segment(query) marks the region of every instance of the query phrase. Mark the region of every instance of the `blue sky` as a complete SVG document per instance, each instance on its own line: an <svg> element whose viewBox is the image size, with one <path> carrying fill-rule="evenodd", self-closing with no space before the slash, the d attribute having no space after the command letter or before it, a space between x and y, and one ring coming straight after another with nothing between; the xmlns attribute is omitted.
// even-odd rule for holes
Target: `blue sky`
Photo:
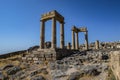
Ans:
<svg viewBox="0 0 120 80"><path fill-rule="evenodd" d="M67 42L71 42L71 28L74 24L75 25L78 27L85 26L88 28L89 34L89 42L93 42L97 40L104 41L116 41L120 40L119 33L120 35L120 0L0 0L0 54L6 53L29 48L30 47L35 45L39 45L40 37L40 18L42 14L53 10L56 10L65 17L65 42L67 45ZM46 24L46 31L45 33L46 37L46 41L50 41L51 39L51 25L52 25L51 21L47 21ZM79 33L79 43L84 43L84 35L83 33ZM57 37L58 47L59 45L59 28L60 23L57 23Z"/></svg>

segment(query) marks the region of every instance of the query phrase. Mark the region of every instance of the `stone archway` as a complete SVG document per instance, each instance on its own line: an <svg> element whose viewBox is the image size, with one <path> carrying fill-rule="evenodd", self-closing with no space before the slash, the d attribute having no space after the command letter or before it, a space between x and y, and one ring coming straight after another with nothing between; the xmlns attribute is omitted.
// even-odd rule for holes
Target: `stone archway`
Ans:
<svg viewBox="0 0 120 80"><path fill-rule="evenodd" d="M53 49L55 49L57 44L56 39L56 20L60 22L60 48L63 49L64 47L64 17L61 15L55 10L50 12L49 12L45 14L43 14L40 21L41 21L41 28L40 41L40 49L44 49L45 47L44 42L45 44L45 22L48 20L52 19L52 34L51 47Z"/></svg>

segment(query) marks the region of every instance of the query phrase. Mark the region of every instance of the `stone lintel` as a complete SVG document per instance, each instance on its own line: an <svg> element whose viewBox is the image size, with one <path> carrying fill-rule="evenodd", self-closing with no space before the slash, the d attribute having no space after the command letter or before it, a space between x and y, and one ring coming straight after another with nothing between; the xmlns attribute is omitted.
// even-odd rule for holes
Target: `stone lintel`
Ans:
<svg viewBox="0 0 120 80"><path fill-rule="evenodd" d="M75 33L82 32L88 32L86 27L82 27L78 28L75 26L73 26L72 31L77 32Z"/></svg>
<svg viewBox="0 0 120 80"><path fill-rule="evenodd" d="M81 27L80 29L79 27L79 32L88 32L86 27Z"/></svg>
<svg viewBox="0 0 120 80"><path fill-rule="evenodd" d="M64 23L63 20L64 22L64 17L61 15L55 10L50 12L49 12L42 15L41 20L45 21L50 19L54 17L55 19L62 23Z"/></svg>
<svg viewBox="0 0 120 80"><path fill-rule="evenodd" d="M75 26L73 26L72 28L72 32L73 31L77 33L79 32L79 29Z"/></svg>

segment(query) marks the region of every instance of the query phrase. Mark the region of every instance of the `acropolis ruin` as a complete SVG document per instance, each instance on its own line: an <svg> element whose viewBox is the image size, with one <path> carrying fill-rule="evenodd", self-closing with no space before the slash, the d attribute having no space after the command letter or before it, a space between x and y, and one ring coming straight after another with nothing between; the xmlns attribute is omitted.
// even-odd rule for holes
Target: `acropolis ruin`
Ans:
<svg viewBox="0 0 120 80"><path fill-rule="evenodd" d="M88 31L86 27L82 27L78 28L74 26L73 27L71 30L72 30L72 47L70 42L69 45L67 45L68 48L65 47L64 36L65 38L64 34L65 36L64 31L64 26L65 22L64 21L64 17L55 10L50 12L49 12L42 15L41 18L41 26L40 30L41 28L40 35L40 48L37 50L39 51L33 52L39 55L43 55L43 58L45 58L45 60L52 58L55 59L61 59L61 58L66 56L71 55L71 51L79 51L79 40L78 33L80 32L84 32L85 34L85 46L86 46L85 50L88 50L89 49L88 42ZM52 31L51 31L52 33L51 40L49 48L45 47L46 46L45 41L45 22L49 20L52 20ZM56 21L59 21L60 25L60 48L57 47L56 26ZM76 33L76 37L75 35Z"/></svg>
<svg viewBox="0 0 120 80"><path fill-rule="evenodd" d="M79 27L74 25L70 30L71 32L70 37L71 35L71 42L67 42L67 44L65 44L65 37L66 39L65 33L64 26L65 22L63 16L55 10L52 11L47 13L46 13L41 16L40 23L41 24L40 29L40 42L39 46L30 47L29 49L21 51L0 55L0 80L116 80L120 80L120 41L116 42L101 42L98 40L95 41L90 43L88 39L88 28L84 26ZM52 32L51 41L46 41L45 37L46 39L45 32L48 30L45 30L45 22L52 19L51 34ZM58 48L57 35L57 21L59 22L60 26L60 45ZM80 33L84 33L84 44L79 43L79 35Z"/></svg>

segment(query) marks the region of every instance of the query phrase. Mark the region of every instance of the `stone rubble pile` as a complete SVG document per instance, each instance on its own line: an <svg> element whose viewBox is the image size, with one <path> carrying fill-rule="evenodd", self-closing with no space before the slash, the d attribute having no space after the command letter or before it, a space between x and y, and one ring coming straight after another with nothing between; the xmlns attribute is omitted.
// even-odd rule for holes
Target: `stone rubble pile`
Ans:
<svg viewBox="0 0 120 80"><path fill-rule="evenodd" d="M52 76L53 80L61 80L61 76L62 78L66 78L66 77L70 80L74 80L78 78L79 75L79 78L84 76L85 75L93 76L97 76L102 73L106 71L107 69L108 71L108 65L107 60L108 62L109 57L107 52L100 52L102 51L94 52L90 51L88 52L78 53L74 54L69 57L67 57L61 60L58 60L54 62L50 62L49 65L51 71L50 72ZM77 72L77 76L76 74Z"/></svg>

